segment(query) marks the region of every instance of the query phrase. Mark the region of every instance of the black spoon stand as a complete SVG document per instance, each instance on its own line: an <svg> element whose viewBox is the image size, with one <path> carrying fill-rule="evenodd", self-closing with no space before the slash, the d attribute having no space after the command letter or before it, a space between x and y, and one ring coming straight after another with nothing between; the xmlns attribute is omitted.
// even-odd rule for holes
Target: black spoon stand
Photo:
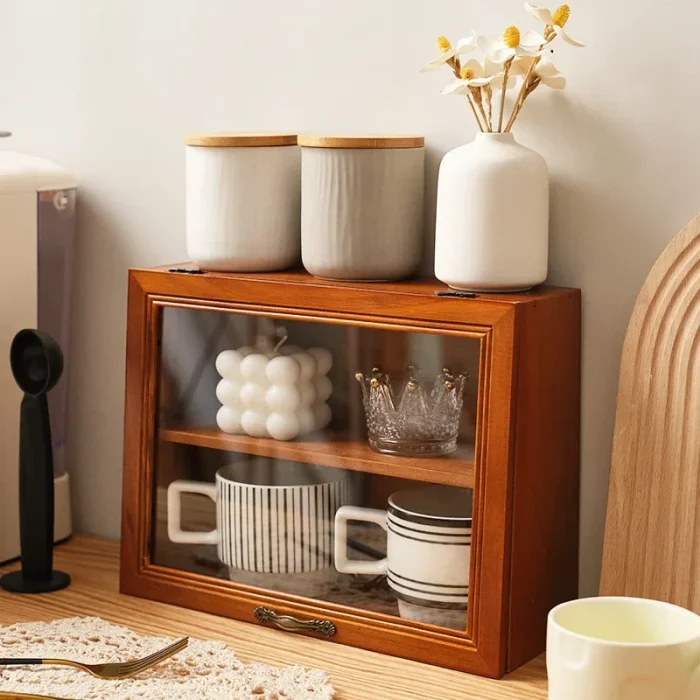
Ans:
<svg viewBox="0 0 700 700"><path fill-rule="evenodd" d="M54 503L54 484L53 461L48 404L46 390L24 394L20 409L20 440L19 475L21 570L7 574L0 579L0 586L9 592L24 593L43 593L62 589L69 585L71 576L53 569Z"/></svg>

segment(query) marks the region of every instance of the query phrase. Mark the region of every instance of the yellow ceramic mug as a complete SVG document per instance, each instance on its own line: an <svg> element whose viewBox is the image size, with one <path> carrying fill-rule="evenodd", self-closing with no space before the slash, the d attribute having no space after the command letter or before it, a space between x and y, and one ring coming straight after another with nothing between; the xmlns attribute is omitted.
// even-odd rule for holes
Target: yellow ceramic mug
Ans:
<svg viewBox="0 0 700 700"><path fill-rule="evenodd" d="M602 597L577 600L557 606L548 614L547 665L549 680L549 700L700 700L700 616L680 607L658 601L623 597Z"/></svg>

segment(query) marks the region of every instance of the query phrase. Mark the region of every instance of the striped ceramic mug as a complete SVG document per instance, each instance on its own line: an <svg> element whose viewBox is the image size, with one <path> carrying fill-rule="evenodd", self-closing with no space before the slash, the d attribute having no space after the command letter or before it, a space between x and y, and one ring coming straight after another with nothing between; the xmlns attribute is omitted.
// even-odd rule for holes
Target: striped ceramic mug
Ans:
<svg viewBox="0 0 700 700"><path fill-rule="evenodd" d="M330 567L333 562L333 524L336 510L350 501L350 487L347 471L293 462L283 463L277 462L272 464L244 463L228 465L216 472L216 484L188 481L175 481L168 487L168 537L174 543L217 544L219 560L231 567L258 573L301 573ZM209 532L183 531L181 524L181 493L195 493L209 496L216 504L217 528Z"/></svg>
<svg viewBox="0 0 700 700"><path fill-rule="evenodd" d="M391 589L400 601L428 607L459 610L467 607L469 586L472 516L472 490L434 485L396 492L388 498L388 511L349 506L341 507L336 514L335 539L335 564L338 572L350 574L386 575ZM381 560L375 561L349 560L347 556L347 523L352 520L374 522L387 531L387 557Z"/></svg>

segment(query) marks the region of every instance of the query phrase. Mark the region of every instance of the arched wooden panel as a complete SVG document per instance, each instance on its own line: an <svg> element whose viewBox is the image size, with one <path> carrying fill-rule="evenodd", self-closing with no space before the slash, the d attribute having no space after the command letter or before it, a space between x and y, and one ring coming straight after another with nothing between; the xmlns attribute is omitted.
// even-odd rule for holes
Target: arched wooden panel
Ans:
<svg viewBox="0 0 700 700"><path fill-rule="evenodd" d="M625 338L621 362L600 591L601 595L627 595L653 598L675 603L700 613L700 219L698 215L669 244L651 271L638 297Z"/></svg>

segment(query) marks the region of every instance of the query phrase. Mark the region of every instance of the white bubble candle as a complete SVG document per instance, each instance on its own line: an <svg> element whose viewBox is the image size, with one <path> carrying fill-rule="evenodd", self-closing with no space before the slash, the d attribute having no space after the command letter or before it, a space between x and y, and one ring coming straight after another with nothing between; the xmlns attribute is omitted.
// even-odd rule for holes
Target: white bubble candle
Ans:
<svg viewBox="0 0 700 700"><path fill-rule="evenodd" d="M326 348L314 347L306 351L296 346L281 347L280 354L265 354L248 347L224 351L216 358L216 369L222 378L216 389L217 400L222 404L215 421L221 430L230 434L247 434L253 437L270 437L277 440L290 440L327 427L332 417L328 402L334 389L327 375L332 366L332 355Z"/></svg>

